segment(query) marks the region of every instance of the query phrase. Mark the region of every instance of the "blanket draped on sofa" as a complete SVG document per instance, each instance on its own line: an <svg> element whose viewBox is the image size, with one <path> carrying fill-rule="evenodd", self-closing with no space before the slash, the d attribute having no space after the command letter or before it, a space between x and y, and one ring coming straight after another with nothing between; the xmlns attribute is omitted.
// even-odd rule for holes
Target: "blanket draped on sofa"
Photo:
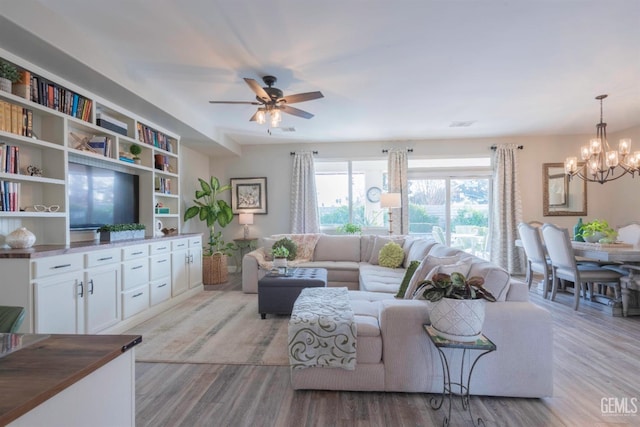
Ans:
<svg viewBox="0 0 640 427"><path fill-rule="evenodd" d="M347 288L304 288L294 305L288 328L289 352L290 365L294 369L301 369L309 367L336 367L350 370L354 370L356 366L356 324L350 302Z"/></svg>

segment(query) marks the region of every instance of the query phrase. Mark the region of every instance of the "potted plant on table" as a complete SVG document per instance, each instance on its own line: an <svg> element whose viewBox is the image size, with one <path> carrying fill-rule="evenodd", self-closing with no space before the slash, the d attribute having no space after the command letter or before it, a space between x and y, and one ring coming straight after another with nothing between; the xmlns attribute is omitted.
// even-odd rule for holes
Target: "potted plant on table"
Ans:
<svg viewBox="0 0 640 427"><path fill-rule="evenodd" d="M100 235L100 241L107 242L111 242L123 240L142 239L145 237L145 224L133 223L129 224L124 224L104 225L96 230Z"/></svg>
<svg viewBox="0 0 640 427"><path fill-rule="evenodd" d="M595 243L599 242L604 243L610 243L614 242L617 235L616 231L612 228L611 228L606 220L600 220L596 219L592 221L582 225L582 236L585 241L591 243Z"/></svg>
<svg viewBox="0 0 640 427"><path fill-rule="evenodd" d="M272 249L271 253L273 258L273 267L278 268L287 268L287 258L289 255L289 250L284 246L279 246Z"/></svg>
<svg viewBox="0 0 640 427"><path fill-rule="evenodd" d="M233 243L226 243L222 238L222 232L215 229L216 224L223 228L231 222L233 218L232 209L226 201L219 198L220 194L231 189L230 185L221 185L217 177L211 177L209 182L199 178L200 189L195 192L194 206L188 207L184 214L184 222L197 216L201 221L205 221L209 231L208 247L203 252L203 283L207 285L225 283L228 277L227 257L232 256L236 248Z"/></svg>
<svg viewBox="0 0 640 427"><path fill-rule="evenodd" d="M495 302L496 298L488 290L483 287L484 281L481 277L472 277L468 279L462 274L454 271L451 275L440 273L435 274L431 279L422 282L416 292L418 294L422 293L424 298L434 303L429 315L432 326L442 337L452 340L465 342L474 341L480 337L485 315L485 301Z"/></svg>

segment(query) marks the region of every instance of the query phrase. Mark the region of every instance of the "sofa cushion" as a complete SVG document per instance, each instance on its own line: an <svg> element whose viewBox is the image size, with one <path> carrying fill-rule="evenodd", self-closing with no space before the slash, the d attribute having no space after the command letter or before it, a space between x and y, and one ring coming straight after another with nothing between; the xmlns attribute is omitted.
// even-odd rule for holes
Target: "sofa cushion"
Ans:
<svg viewBox="0 0 640 427"><path fill-rule="evenodd" d="M361 257L360 262L368 262L371 257L371 252L373 248L373 245L375 241L375 235L365 235L360 237L361 246L360 247Z"/></svg>
<svg viewBox="0 0 640 427"><path fill-rule="evenodd" d="M416 270L420 264L420 261L415 260L410 262L406 270L398 291L395 297L398 298L404 298L405 293L408 286Z"/></svg>
<svg viewBox="0 0 640 427"><path fill-rule="evenodd" d="M414 278L410 282L404 295L404 299L412 299L414 294L419 287L422 282L426 280L429 280L437 273L440 266L435 266L430 270L422 277L422 272L419 273L418 271L414 274ZM415 279L418 275L422 278ZM423 267L427 264L423 264ZM417 268L420 270L420 267Z"/></svg>
<svg viewBox="0 0 640 427"><path fill-rule="evenodd" d="M439 243L435 243L430 249L428 254L433 256L442 257L458 255L464 254L468 255L468 253L456 248L452 248Z"/></svg>
<svg viewBox="0 0 640 427"><path fill-rule="evenodd" d="M314 234L310 233L308 234L286 234L272 235L271 237L277 240L284 238L288 238L297 244L297 253L296 260L301 261L307 261L313 259L314 250L317 242L322 234Z"/></svg>
<svg viewBox="0 0 640 427"><path fill-rule="evenodd" d="M404 237L388 237L376 236L373 246L370 259L368 263L376 265L379 263L379 253L383 246L387 243L391 242L395 242L401 245L404 243Z"/></svg>
<svg viewBox="0 0 640 427"><path fill-rule="evenodd" d="M398 244L394 242L389 242L383 246L379 253L379 265L390 268L396 268L401 266L404 260L405 253L402 247Z"/></svg>
<svg viewBox="0 0 640 427"><path fill-rule="evenodd" d="M405 258L405 267L407 267L411 261L422 261L429 252L432 247L437 243L430 239L416 239L410 247L406 257Z"/></svg>
<svg viewBox="0 0 640 427"><path fill-rule="evenodd" d="M264 256L265 260L270 261L274 259L271 255L272 245L279 239L264 237L266 238L262 238L262 245L264 252Z"/></svg>
<svg viewBox="0 0 640 427"><path fill-rule="evenodd" d="M473 263L468 274L469 277L477 276L484 279L484 287L493 294L497 301L506 301L507 294L511 283L511 278L508 272L495 264L488 261L481 261L481 260Z"/></svg>
<svg viewBox="0 0 640 427"><path fill-rule="evenodd" d="M360 236L354 235L321 235L316 244L313 259L315 261L348 261L359 262L361 257L360 252Z"/></svg>
<svg viewBox="0 0 640 427"><path fill-rule="evenodd" d="M392 269L376 265L365 263L360 263L360 289L371 292L380 292L389 293L388 297L393 299L393 295L397 292L406 270L400 268Z"/></svg>

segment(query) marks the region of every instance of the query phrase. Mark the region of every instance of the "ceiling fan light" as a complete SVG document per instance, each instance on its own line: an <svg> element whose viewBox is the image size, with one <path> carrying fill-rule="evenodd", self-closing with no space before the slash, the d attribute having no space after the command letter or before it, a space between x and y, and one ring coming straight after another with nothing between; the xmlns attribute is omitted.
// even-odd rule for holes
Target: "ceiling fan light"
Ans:
<svg viewBox="0 0 640 427"><path fill-rule="evenodd" d="M276 109L275 109L270 112L271 125L273 127L277 127L280 122L281 122L282 118L280 110Z"/></svg>
<svg viewBox="0 0 640 427"><path fill-rule="evenodd" d="M264 109L258 109L257 113L256 114L256 122L259 124L264 124L266 121L266 115Z"/></svg>

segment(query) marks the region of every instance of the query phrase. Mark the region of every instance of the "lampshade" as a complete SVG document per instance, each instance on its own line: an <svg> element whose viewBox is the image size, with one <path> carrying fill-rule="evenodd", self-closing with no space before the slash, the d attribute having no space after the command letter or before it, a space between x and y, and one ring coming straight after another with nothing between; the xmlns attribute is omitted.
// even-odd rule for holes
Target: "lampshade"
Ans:
<svg viewBox="0 0 640 427"><path fill-rule="evenodd" d="M254 218L254 214L252 213L240 213L239 216L239 224L242 225L252 225L253 223Z"/></svg>
<svg viewBox="0 0 640 427"><path fill-rule="evenodd" d="M380 206L383 208L397 208L401 207L401 193L383 193L380 197Z"/></svg>

